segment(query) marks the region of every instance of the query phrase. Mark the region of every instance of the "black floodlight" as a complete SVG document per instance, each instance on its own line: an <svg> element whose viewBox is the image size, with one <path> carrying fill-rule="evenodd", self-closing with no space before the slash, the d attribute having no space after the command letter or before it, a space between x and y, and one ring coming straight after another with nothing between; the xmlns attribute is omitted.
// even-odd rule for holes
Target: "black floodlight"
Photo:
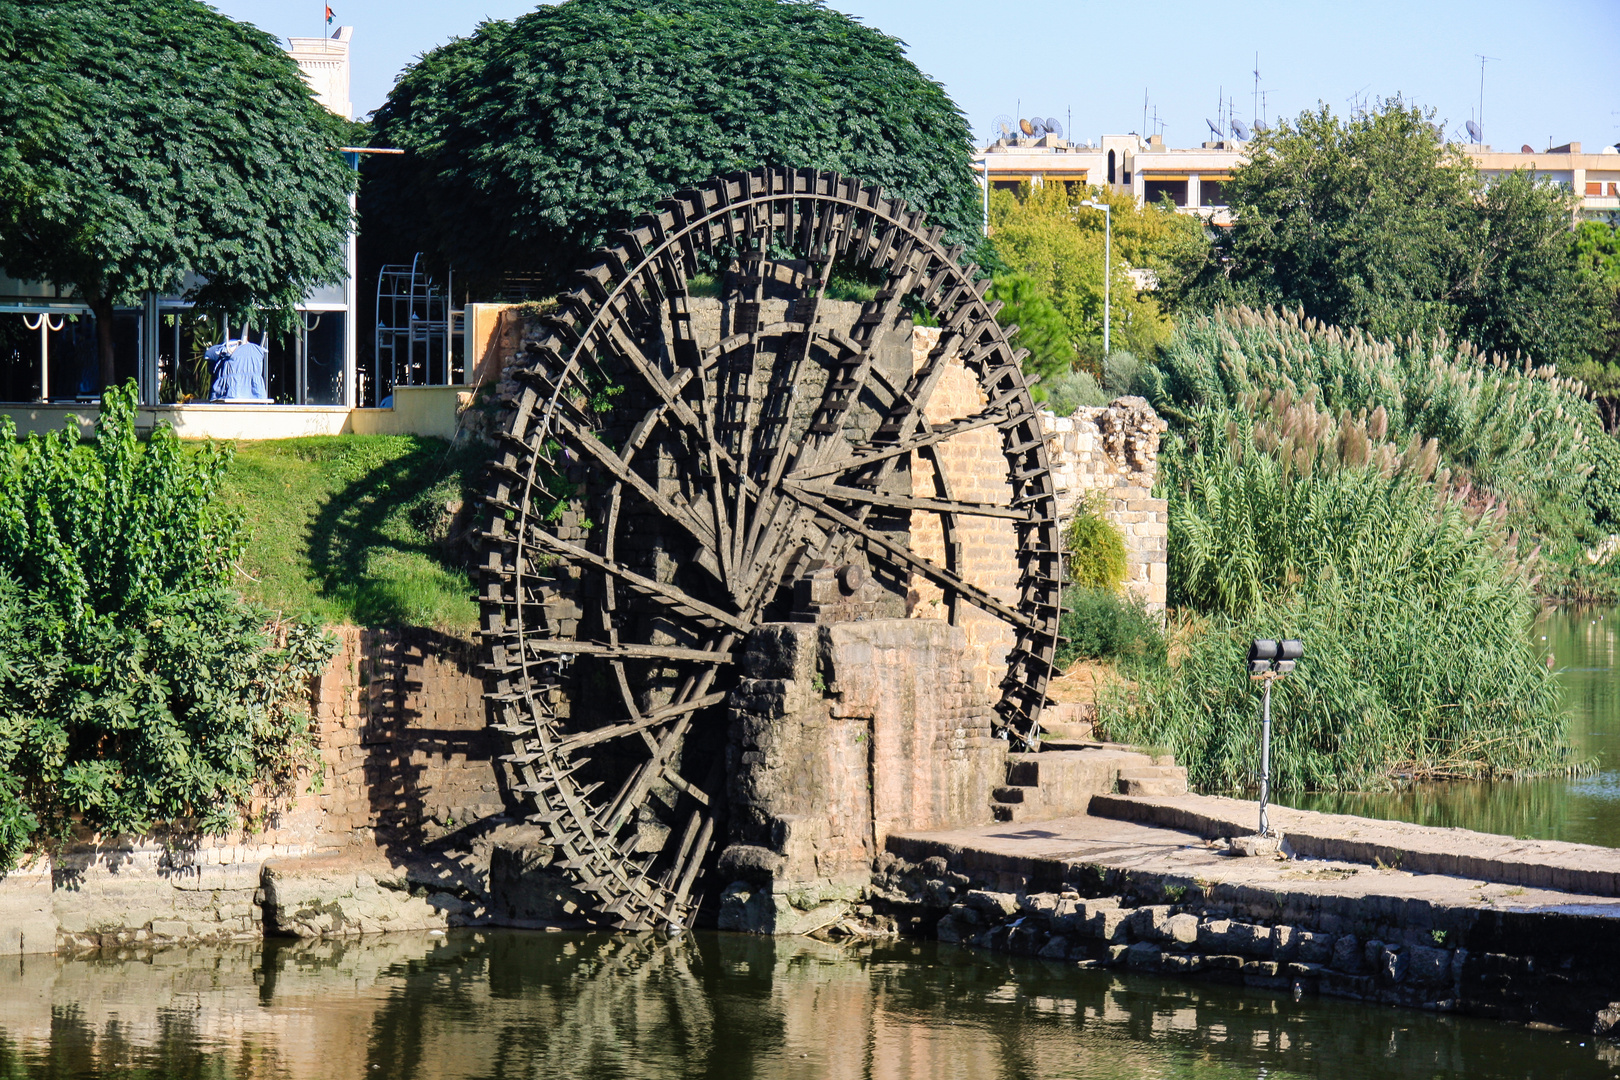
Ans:
<svg viewBox="0 0 1620 1080"><path fill-rule="evenodd" d="M1250 673L1257 675L1271 672L1273 662L1279 654L1280 646L1278 641L1267 639L1255 639L1251 644L1248 658Z"/></svg>
<svg viewBox="0 0 1620 1080"><path fill-rule="evenodd" d="M1285 674L1293 671L1296 663L1303 655L1303 642L1296 639L1285 639L1280 642L1277 662L1275 668L1279 674Z"/></svg>

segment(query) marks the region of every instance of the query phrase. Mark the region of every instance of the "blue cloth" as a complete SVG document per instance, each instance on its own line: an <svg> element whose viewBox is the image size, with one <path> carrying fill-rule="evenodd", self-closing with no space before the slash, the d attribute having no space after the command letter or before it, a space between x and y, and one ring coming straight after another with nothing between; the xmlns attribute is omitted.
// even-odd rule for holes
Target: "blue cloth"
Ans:
<svg viewBox="0 0 1620 1080"><path fill-rule="evenodd" d="M264 376L265 351L262 347L249 341L227 341L211 347L204 352L204 359L209 363L212 379L210 402L268 402Z"/></svg>

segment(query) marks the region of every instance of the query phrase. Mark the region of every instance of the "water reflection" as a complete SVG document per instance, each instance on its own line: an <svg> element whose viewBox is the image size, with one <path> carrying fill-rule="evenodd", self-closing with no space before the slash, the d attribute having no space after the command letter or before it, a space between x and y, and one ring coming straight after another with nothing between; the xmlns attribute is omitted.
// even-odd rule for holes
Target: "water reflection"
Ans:
<svg viewBox="0 0 1620 1080"><path fill-rule="evenodd" d="M1620 1054L1570 1037L1477 1021L1306 998L1299 1002L1221 987L1137 978L907 942L855 951L804 941L701 934L677 942L563 934L457 932L446 938L394 937L339 944L169 950L141 958L90 961L8 960L0 972L0 1077L32 1077L743 1078L1063 1077L1118 1078L1541 1076L1610 1074Z"/></svg>
<svg viewBox="0 0 1620 1080"><path fill-rule="evenodd" d="M1526 838L1551 839L1620 847L1620 690L1615 681L1619 608L1553 609L1537 622L1535 643L1553 657L1573 720L1570 733L1576 757L1596 760L1599 772L1590 776L1487 783L1420 784L1399 792L1364 795L1308 795L1280 798L1285 806L1408 821L1437 826L1455 826Z"/></svg>

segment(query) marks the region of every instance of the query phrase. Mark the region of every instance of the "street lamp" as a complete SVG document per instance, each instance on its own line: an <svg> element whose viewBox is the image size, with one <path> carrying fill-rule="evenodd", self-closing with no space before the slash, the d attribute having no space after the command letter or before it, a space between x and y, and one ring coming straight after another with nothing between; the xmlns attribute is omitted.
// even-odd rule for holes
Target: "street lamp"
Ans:
<svg viewBox="0 0 1620 1080"><path fill-rule="evenodd" d="M1104 336L1104 358L1110 353L1110 315L1111 301L1110 296L1111 274L1111 208L1109 204L1087 199L1079 205L1103 211L1105 215L1105 313Z"/></svg>
<svg viewBox="0 0 1620 1080"><path fill-rule="evenodd" d="M1255 639L1251 645L1248 660L1251 681L1261 681L1264 686L1261 746L1261 776L1258 837L1269 837L1273 835L1267 815L1270 776L1269 759L1271 724L1271 684L1292 672L1303 653L1303 643L1296 639Z"/></svg>
<svg viewBox="0 0 1620 1080"><path fill-rule="evenodd" d="M989 234L989 201L990 185L989 166L987 160L970 162L970 170L982 174L983 201L982 233L986 238Z"/></svg>

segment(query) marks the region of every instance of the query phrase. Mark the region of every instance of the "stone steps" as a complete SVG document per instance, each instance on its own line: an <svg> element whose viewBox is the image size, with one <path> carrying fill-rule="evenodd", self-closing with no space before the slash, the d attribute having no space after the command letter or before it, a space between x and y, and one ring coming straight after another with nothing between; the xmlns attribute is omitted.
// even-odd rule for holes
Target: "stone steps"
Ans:
<svg viewBox="0 0 1620 1080"><path fill-rule="evenodd" d="M1182 795L1188 793L1187 772L1186 767L1158 765L1121 771L1118 778L1119 793L1128 796L1145 796L1162 797Z"/></svg>
<svg viewBox="0 0 1620 1080"><path fill-rule="evenodd" d="M1086 813L1093 797L1100 795L1175 795L1187 792L1187 773L1167 756L1155 756L1123 745L1075 740L1055 740L1043 745L1041 752L1008 754L1006 784L992 790L991 807L994 821L1006 823L1048 820Z"/></svg>

